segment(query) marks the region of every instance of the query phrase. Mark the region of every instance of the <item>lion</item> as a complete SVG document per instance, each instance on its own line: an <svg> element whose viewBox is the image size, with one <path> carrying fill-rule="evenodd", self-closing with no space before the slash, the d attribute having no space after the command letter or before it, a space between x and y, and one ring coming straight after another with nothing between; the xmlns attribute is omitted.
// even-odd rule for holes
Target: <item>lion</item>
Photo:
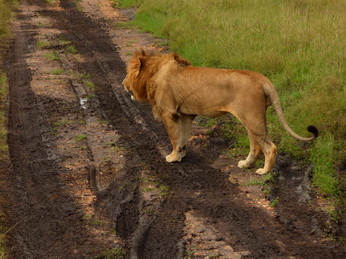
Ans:
<svg viewBox="0 0 346 259"><path fill-rule="evenodd" d="M307 130L314 135L310 137L302 137L295 133L287 124L278 95L273 85L268 78L256 72L238 69L222 69L192 66L189 61L176 54L148 53L142 50L134 54L127 67L127 74L123 81L123 85L126 91L130 93L132 99L142 102L147 102L151 104L154 118L162 121L166 129L173 148L172 152L166 156L166 162L179 162L185 157L188 140L194 118L198 115L216 117L229 113L233 114L246 128L250 142L250 152L245 160L239 161L238 167L243 168L252 167L263 151L265 159L264 167L257 170L257 174L265 174L271 171L274 165L277 148L268 135L266 123L266 109L272 104L283 127L291 136L302 141L310 141L318 137L318 129L314 126L308 126Z"/></svg>

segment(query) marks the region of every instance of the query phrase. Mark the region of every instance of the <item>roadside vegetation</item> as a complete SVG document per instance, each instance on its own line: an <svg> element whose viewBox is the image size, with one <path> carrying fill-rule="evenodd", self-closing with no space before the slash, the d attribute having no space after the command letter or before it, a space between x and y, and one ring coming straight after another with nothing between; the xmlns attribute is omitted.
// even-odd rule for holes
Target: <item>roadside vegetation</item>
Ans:
<svg viewBox="0 0 346 259"><path fill-rule="evenodd" d="M134 21L128 22L156 36L169 39L169 48L188 59L196 66L208 66L222 68L243 68L259 72L267 76L275 84L283 105L288 122L295 131L301 135L307 135L306 125L316 125L320 131L320 136L315 142L304 144L295 140L284 132L273 110L268 110L268 125L270 133L281 150L305 161L312 162L314 166L313 184L325 197L344 197L344 191L340 186L340 172L345 171L346 149L346 127L345 46L346 38L345 29L346 3L341 0L297 0L276 1L230 0L198 1L178 0L119 0L120 7L137 7L138 11ZM245 132L237 129L239 141L244 141Z"/></svg>
<svg viewBox="0 0 346 259"><path fill-rule="evenodd" d="M9 28L9 23L13 15L12 11L17 1L4 0L0 0L0 60L2 64L3 60L2 51L6 48L8 41L7 41L9 37L10 33ZM6 75L4 71L0 65L0 158L3 158L4 154L6 154L7 149L6 138L7 133L5 125L6 121L5 113L5 109L7 94L7 80Z"/></svg>
<svg viewBox="0 0 346 259"><path fill-rule="evenodd" d="M8 159L7 134L6 127L6 109L7 95L8 89L6 75L0 64L0 170L4 169L3 167ZM9 23L13 15L13 11L18 1L14 0L0 0L0 63L2 64L3 60L2 51L7 46L10 33L9 28ZM5 258L6 253L5 242L5 237L7 231L5 227L5 216L0 208L0 258ZM0 203L5 202L0 195ZM0 185L2 184L0 181Z"/></svg>

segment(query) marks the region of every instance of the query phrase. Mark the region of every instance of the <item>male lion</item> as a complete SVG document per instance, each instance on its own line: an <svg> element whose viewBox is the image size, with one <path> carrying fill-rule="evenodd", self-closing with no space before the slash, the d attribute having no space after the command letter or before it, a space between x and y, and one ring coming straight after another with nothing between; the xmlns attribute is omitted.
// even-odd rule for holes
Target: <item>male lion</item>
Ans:
<svg viewBox="0 0 346 259"><path fill-rule="evenodd" d="M290 129L285 119L276 90L271 82L264 76L255 72L244 70L233 70L197 67L192 66L190 62L175 54L149 54L142 51L136 53L130 61L127 68L127 75L123 81L124 89L132 95L132 99L151 103L154 117L162 121L166 127L173 149L172 153L165 158L167 162L180 161L186 154L186 146L194 118L198 115L214 117L220 116L226 113L231 113L238 118L247 130L250 141L250 151L246 160L240 161L237 166L243 168L252 166L258 158L262 150L265 156L264 168L258 169L255 173L264 174L272 170L274 165L277 148L268 135L266 125L266 109L272 104L285 130L292 136L303 141L309 141L314 139L319 135L316 127L310 126L306 129L314 135L308 138L300 137Z"/></svg>

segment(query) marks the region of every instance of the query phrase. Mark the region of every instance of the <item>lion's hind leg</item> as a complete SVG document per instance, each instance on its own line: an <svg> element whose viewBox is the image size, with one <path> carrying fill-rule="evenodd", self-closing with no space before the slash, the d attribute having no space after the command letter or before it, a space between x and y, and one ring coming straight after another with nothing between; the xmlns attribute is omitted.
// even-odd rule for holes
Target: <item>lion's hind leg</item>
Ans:
<svg viewBox="0 0 346 259"><path fill-rule="evenodd" d="M264 168L261 168L256 171L256 173L262 175L267 173L271 171L274 166L275 162L276 152L277 154L277 149L276 145L272 142L268 135L266 135L261 144L261 148L265 156L265 159Z"/></svg>
<svg viewBox="0 0 346 259"><path fill-rule="evenodd" d="M244 160L239 162L238 166L242 168L247 167L253 166L262 151L264 153L265 159L264 168L261 168L256 171L257 174L265 174L272 170L275 162L276 151L277 149L275 145L271 140L268 135L266 125L265 112L265 108L264 108L263 113L254 115L253 113L247 113L236 117L241 118L242 123L245 127L247 129L250 142L250 151L248 157ZM262 107L266 107L261 105L258 107L254 107L256 111L261 111L261 107Z"/></svg>
<svg viewBox="0 0 346 259"><path fill-rule="evenodd" d="M264 152L265 159L264 168L261 168L256 171L257 174L261 174L262 175L267 173L271 171L274 166L275 162L275 158L277 149L276 146L271 140L267 134L263 135L265 136L260 136L249 133L250 143L250 150L249 154L246 159L247 160L242 160L238 162L238 167L243 168L247 168L252 167L257 160L262 150L263 154Z"/></svg>
<svg viewBox="0 0 346 259"><path fill-rule="evenodd" d="M259 144L258 144L256 140L256 136L255 136L249 132L248 134L250 142L250 150L249 154L245 160L242 160L238 162L238 167L243 168L249 168L253 166L257 160L261 152L261 148Z"/></svg>

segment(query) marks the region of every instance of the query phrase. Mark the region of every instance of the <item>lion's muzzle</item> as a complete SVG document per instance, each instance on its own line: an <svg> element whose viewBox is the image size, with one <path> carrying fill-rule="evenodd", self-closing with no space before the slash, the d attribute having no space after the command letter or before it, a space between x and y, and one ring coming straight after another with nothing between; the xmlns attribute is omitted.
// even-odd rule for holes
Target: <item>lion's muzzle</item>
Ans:
<svg viewBox="0 0 346 259"><path fill-rule="evenodd" d="M130 94L132 100L136 100L136 98L134 96L133 91L128 89L125 87L126 92Z"/></svg>
<svg viewBox="0 0 346 259"><path fill-rule="evenodd" d="M125 91L131 95L131 99L133 100L137 100L136 99L134 96L132 91L128 89L128 88L125 83L126 78L125 78L122 83L123 87L124 87Z"/></svg>

